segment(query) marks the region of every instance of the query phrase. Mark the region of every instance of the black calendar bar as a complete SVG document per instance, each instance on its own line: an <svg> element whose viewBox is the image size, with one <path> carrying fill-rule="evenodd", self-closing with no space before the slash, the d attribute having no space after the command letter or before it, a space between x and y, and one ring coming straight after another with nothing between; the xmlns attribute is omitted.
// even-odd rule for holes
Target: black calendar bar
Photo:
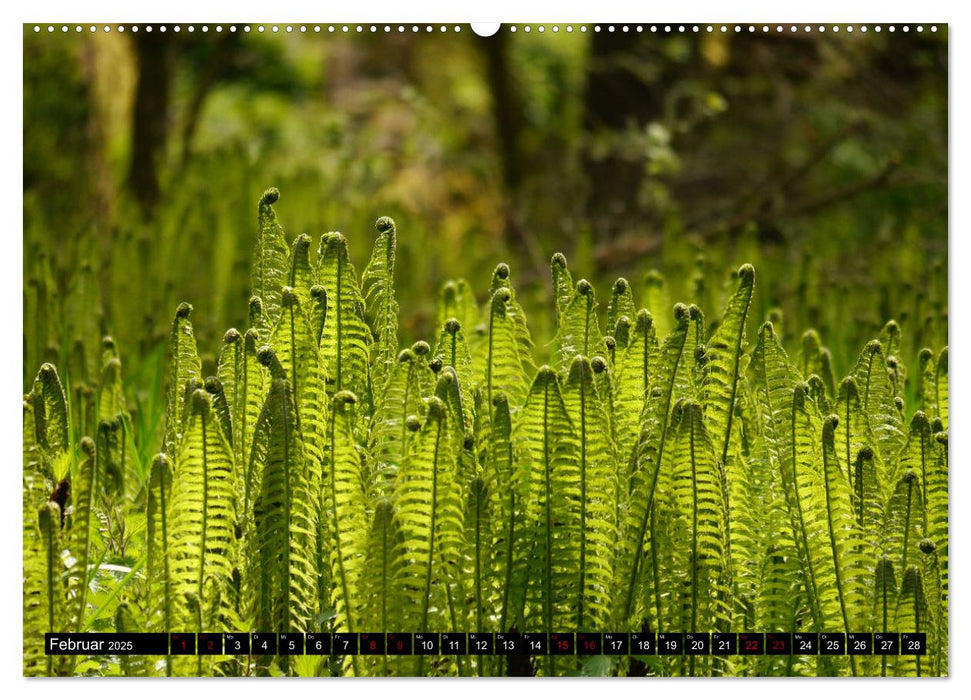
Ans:
<svg viewBox="0 0 971 700"><path fill-rule="evenodd" d="M339 655L428 655L443 656L486 655L515 656L576 655L643 656L666 655L707 655L722 656L747 655L927 655L926 633L868 632L724 633L563 632L545 633L476 632L408 633L244 632L222 633L175 632L171 633L45 633L45 652L49 655L211 655L216 656Z"/></svg>
<svg viewBox="0 0 971 700"><path fill-rule="evenodd" d="M165 633L45 633L45 654L50 655L165 655L169 653L169 635Z"/></svg>

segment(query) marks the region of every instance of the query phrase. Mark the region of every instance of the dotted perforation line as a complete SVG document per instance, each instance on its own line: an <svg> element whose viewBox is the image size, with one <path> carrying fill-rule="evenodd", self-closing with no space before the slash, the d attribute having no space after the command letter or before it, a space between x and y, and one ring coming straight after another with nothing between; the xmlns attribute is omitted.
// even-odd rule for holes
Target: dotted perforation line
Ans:
<svg viewBox="0 0 971 700"><path fill-rule="evenodd" d="M938 31L938 25L808 25L783 24L713 25L696 24L632 25L513 25L502 27L511 33L519 31L544 33L548 30L553 33L593 32L652 33L771 33L845 32L850 33L884 32ZM227 32L316 33L413 33L452 32L458 33L464 30L458 25L277 25L175 25L33 25L34 33L75 32L120 32L187 32L218 33Z"/></svg>

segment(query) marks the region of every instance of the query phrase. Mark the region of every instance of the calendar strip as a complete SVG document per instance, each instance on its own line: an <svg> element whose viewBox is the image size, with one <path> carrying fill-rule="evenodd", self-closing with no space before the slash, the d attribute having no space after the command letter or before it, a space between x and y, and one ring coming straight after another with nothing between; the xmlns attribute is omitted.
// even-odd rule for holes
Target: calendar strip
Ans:
<svg viewBox="0 0 971 700"><path fill-rule="evenodd" d="M919 655L927 654L925 633L776 633L680 633L578 633L568 632L538 633L480 632L466 633L392 632L332 633L320 632L186 633L179 632L130 634L94 633L49 633L44 636L47 655L200 655L257 656L331 655L530 656L562 655L567 656L636 656L709 655L715 656L760 655Z"/></svg>

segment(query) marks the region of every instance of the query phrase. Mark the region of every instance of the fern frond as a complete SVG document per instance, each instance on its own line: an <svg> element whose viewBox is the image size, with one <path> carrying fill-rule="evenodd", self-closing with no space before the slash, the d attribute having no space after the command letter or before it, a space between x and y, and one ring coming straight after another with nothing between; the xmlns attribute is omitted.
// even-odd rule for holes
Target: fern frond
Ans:
<svg viewBox="0 0 971 700"><path fill-rule="evenodd" d="M871 341L866 347L860 357L854 370L854 375L859 386L861 399L877 442L875 446L881 459L890 459L902 446L904 439L902 416L894 401L895 395L883 349L879 341Z"/></svg>
<svg viewBox="0 0 971 700"><path fill-rule="evenodd" d="M82 457L78 465L72 491L72 506L73 510L68 544L74 561L68 571L68 594L71 598L69 613L69 630L77 632L86 631L84 627L88 586L89 567L93 558L93 545L92 530L95 525L95 512L98 497L102 488L95 443L89 438L83 438L80 444Z"/></svg>
<svg viewBox="0 0 971 700"><path fill-rule="evenodd" d="M528 385L528 373L531 367L531 358L524 353L519 338L518 324L513 297L508 288L500 287L493 295L489 312L488 337L483 366L479 372L484 386L487 405L491 405L497 393L505 394L513 407L521 405L525 397Z"/></svg>
<svg viewBox="0 0 971 700"><path fill-rule="evenodd" d="M279 223L274 209L272 205L278 201L280 194L276 188L268 188L261 197L258 208L258 228L251 282L252 294L262 300L258 326L251 321L250 326L258 329L265 339L278 319L282 290L287 281L289 269L289 250L282 227Z"/></svg>
<svg viewBox="0 0 971 700"><path fill-rule="evenodd" d="M571 298L560 317L556 338L558 353L557 369L564 373L569 369L570 364L577 355L588 357L607 354L597 315L597 303L592 285L585 280L579 280Z"/></svg>
<svg viewBox="0 0 971 700"><path fill-rule="evenodd" d="M408 416L421 414L423 407L422 398L430 393L434 385L434 377L425 360L425 356L416 354L415 349L423 351L425 347L420 346L401 351L384 390L378 397L370 428L368 449L374 460L374 473L370 480L379 493L389 495L397 472L405 460L409 445Z"/></svg>
<svg viewBox="0 0 971 700"><path fill-rule="evenodd" d="M328 309L320 343L329 388L332 387L332 393L348 390L360 396L366 396L370 389L369 362L369 351L372 341L372 336L364 317L364 302L353 265L349 257L345 237L339 233L325 233L320 242L317 265L317 281L327 291Z"/></svg>
<svg viewBox="0 0 971 700"><path fill-rule="evenodd" d="M464 421L469 427L473 426L475 415L474 394L476 377L469 348L462 325L457 319L453 318L448 320L443 324L439 339L434 351L434 357L439 359L444 366L453 368L458 378L462 396Z"/></svg>
<svg viewBox="0 0 971 700"><path fill-rule="evenodd" d="M680 304L675 307L676 327L665 340L659 354L656 370L650 380L650 398L642 418L640 433L631 460L629 505L625 522L621 524L615 568L618 592L615 619L618 629L639 629L641 619L650 613L645 610L638 611L637 606L641 594L645 589L645 558L648 553L649 528L657 484L666 455L668 423L673 405L678 397L677 378L690 357L685 351L693 341L689 340L690 311L686 306Z"/></svg>
<svg viewBox="0 0 971 700"><path fill-rule="evenodd" d="M156 612L158 619L151 621L150 629L158 631L166 631L174 629L172 614L172 599L169 551L170 537L169 521L172 483L172 468L168 456L159 453L153 460L150 474L147 505L147 535L146 540L147 560L146 564L148 609Z"/></svg>
<svg viewBox="0 0 971 700"><path fill-rule="evenodd" d="M616 459L610 437L607 413L593 381L593 370L587 358L579 356L573 361L563 392L564 407L576 432L578 443L577 456L579 471L580 503L579 542L579 576L577 586L579 596L573 629L593 631L603 629L610 623L613 548L616 540L617 488Z"/></svg>
<svg viewBox="0 0 971 700"><path fill-rule="evenodd" d="M170 511L168 518L168 565L171 584L173 628L200 631L223 628L225 613L219 609L213 617L200 615L210 580L228 582L232 579L232 570L235 557L236 500L233 455L214 415L209 397L203 390L197 390L192 396L188 419L181 442L173 476Z"/></svg>
<svg viewBox="0 0 971 700"><path fill-rule="evenodd" d="M179 305L172 325L169 344L169 356L167 402L164 437L165 452L176 455L184 430L184 420L186 413L186 395L187 385L191 382L201 382L201 365L190 319L192 308L190 304L184 302Z"/></svg>
<svg viewBox="0 0 971 700"><path fill-rule="evenodd" d="M44 633L60 631L66 613L64 599L64 567L61 558L61 510L56 502L48 501L33 513L24 512L24 545L23 626L23 675L34 676L40 675L51 676L57 672L59 658L44 654Z"/></svg>
<svg viewBox="0 0 971 700"><path fill-rule="evenodd" d="M637 312L632 334L624 333L623 345L618 344L617 354L612 366L614 383L613 402L613 422L618 443L618 456L627 461L636 442L640 419L646 407L653 373L656 369L659 351L654 319L645 308ZM617 321L617 328L630 325L625 316ZM620 338L621 334L617 333L616 337Z"/></svg>
<svg viewBox="0 0 971 700"><path fill-rule="evenodd" d="M921 571L917 565L905 568L896 607L894 629L903 632L924 632L928 634L928 642L933 642L933 630L929 627L928 610ZM910 654L905 649L901 649L900 654L893 661L894 676L923 676L930 670L920 655Z"/></svg>
<svg viewBox="0 0 971 700"><path fill-rule="evenodd" d="M327 519L326 534L330 556L332 587L331 598L335 611L334 630L342 632L361 632L361 577L365 561L366 538L368 530L366 499L362 477L362 463L353 434L355 397L351 392L343 391L334 396L328 418L325 458L324 511Z"/></svg>
<svg viewBox="0 0 971 700"><path fill-rule="evenodd" d="M744 265L737 272L739 281L736 291L728 302L717 329L706 345L706 359L704 379L704 404L705 420L715 445L717 454L723 465L728 460L732 425L748 311L751 304L756 270L750 265Z"/></svg>
<svg viewBox="0 0 971 700"><path fill-rule="evenodd" d="M44 462L48 464L69 448L70 420L68 413L66 396L56 369L51 363L45 363L40 369L33 383L33 396L32 405L34 409L33 417L36 440L44 453Z"/></svg>
<svg viewBox="0 0 971 700"><path fill-rule="evenodd" d="M364 300L365 313L374 341L370 351L374 386L378 393L382 390L398 352L398 307L394 290L396 243L396 228L393 219L385 216L378 219L375 224L378 235L375 241L371 257L362 277L362 289Z"/></svg>
<svg viewBox="0 0 971 700"><path fill-rule="evenodd" d="M621 277L613 283L611 298L607 310L607 323L606 328L610 331L616 327L617 322L620 318L625 316L630 319L635 317L637 310L634 300L630 284L625 278Z"/></svg>
<svg viewBox="0 0 971 700"><path fill-rule="evenodd" d="M936 384L936 392L937 416L941 419L944 429L948 429L948 389L949 385L948 378L948 347L944 347L938 356L935 376Z"/></svg>

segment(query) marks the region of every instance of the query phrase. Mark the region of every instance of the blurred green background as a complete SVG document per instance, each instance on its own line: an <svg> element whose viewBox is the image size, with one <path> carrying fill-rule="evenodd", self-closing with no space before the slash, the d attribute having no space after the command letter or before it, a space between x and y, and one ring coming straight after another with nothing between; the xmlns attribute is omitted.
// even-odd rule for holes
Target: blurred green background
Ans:
<svg viewBox="0 0 971 700"><path fill-rule="evenodd" d="M375 218L390 214L399 224L398 286L402 342L433 336L437 293L445 280L464 276L484 298L495 263L507 260L542 355L553 331L548 266L553 251L566 253L574 276L593 280L605 307L614 277L628 276L640 305L653 301L662 330L674 301L694 301L716 318L730 274L744 261L758 269L755 322L774 317L794 353L806 328L818 328L840 374L847 372L863 344L893 317L903 326L905 360L915 366L917 349L947 343L947 32L845 32L665 33L609 31L502 31L487 40L463 31L322 33L169 31L36 33L24 26L24 386L44 360L55 361L74 390L97 382L101 356L83 339L110 332L120 348L136 411L157 410L165 338L177 303L190 300L201 353L211 362L225 328L245 324L257 199L268 185L282 190L276 209L289 237L335 230L346 233L359 273L370 253Z"/></svg>

